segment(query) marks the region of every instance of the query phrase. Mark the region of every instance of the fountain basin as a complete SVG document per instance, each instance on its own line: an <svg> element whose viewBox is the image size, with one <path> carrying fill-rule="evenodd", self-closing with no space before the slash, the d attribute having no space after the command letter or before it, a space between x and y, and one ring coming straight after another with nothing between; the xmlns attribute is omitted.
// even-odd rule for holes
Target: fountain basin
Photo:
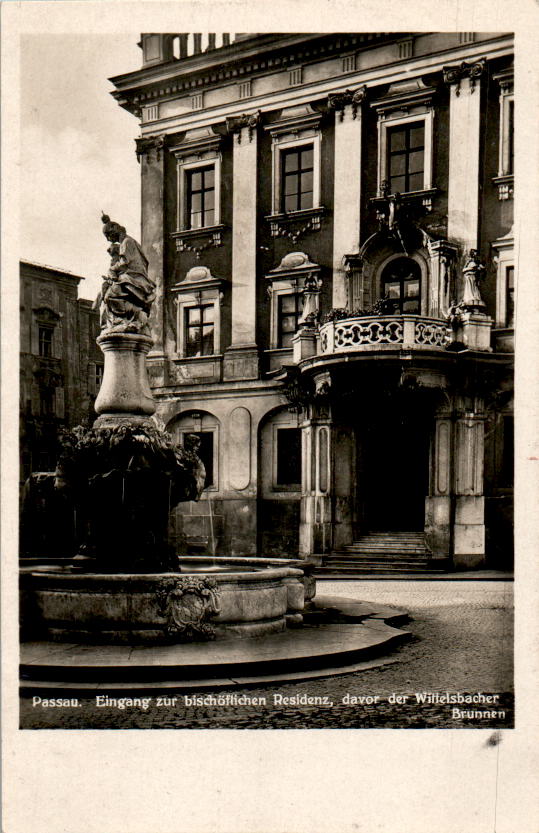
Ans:
<svg viewBox="0 0 539 833"><path fill-rule="evenodd" d="M284 631L289 624L301 624L305 601L314 595L314 581L295 565L302 563L285 559L219 558L213 562L204 557L182 558L180 573L130 574L81 573L69 568L23 569L21 576L21 617L25 639L44 639L70 642L135 644L176 642L257 636Z"/></svg>

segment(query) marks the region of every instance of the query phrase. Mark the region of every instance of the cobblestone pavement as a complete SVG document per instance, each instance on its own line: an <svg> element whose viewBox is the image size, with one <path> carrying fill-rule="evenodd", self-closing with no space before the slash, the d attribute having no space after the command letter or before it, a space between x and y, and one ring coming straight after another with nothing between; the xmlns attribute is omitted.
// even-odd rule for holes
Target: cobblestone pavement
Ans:
<svg viewBox="0 0 539 833"><path fill-rule="evenodd" d="M314 680L192 692L165 691L166 700L158 704L159 692L135 693L131 696L152 698L147 706L97 707L95 696L81 698L79 708L53 708L33 707L31 698L21 699L21 728L163 728L265 728L497 728L513 726L513 586L511 582L361 581L319 581L318 595L338 595L400 607L409 611L411 622L405 627L414 637L383 660L391 662L369 670ZM493 702L436 702L435 696L418 703L415 694L423 692L469 695L499 695ZM224 698L224 705L215 704L186 698L205 698L209 696ZM243 695L252 699L247 704L233 700ZM324 699L305 702L306 697ZM497 716L484 716L494 710Z"/></svg>

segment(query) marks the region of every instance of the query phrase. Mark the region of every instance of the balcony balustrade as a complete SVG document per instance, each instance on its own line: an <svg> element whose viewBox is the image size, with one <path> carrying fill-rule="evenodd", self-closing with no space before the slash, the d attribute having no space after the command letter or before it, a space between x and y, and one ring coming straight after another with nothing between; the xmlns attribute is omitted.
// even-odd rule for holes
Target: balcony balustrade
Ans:
<svg viewBox="0 0 539 833"><path fill-rule="evenodd" d="M407 314L402 315L380 315L358 316L327 322L320 327L320 355L354 351L386 351L398 349L429 350L445 351L452 338L452 331L450 326L440 319Z"/></svg>

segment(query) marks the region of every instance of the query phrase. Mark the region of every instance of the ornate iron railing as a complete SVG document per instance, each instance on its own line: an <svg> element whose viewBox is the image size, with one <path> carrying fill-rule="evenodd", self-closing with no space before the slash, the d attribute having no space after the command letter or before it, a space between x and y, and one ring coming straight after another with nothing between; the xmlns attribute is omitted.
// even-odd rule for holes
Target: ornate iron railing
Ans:
<svg viewBox="0 0 539 833"><path fill-rule="evenodd" d="M412 315L375 315L371 316L354 316L340 320L328 322L320 328L320 352L324 354L347 351L389 349L395 348L412 349L445 350L452 337L452 330L445 322L438 319Z"/></svg>

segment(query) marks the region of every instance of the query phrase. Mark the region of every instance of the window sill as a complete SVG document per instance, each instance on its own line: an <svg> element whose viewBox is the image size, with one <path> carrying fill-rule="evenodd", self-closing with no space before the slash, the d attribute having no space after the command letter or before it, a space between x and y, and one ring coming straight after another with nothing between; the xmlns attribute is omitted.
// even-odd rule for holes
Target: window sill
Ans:
<svg viewBox="0 0 539 833"><path fill-rule="evenodd" d="M500 201L511 199L513 198L514 184L514 174L508 174L492 178L492 182L498 189L498 197Z"/></svg>
<svg viewBox="0 0 539 833"><path fill-rule="evenodd" d="M190 229L180 230L171 233L171 237L176 240L176 247L178 252L189 251L198 253L208 248L221 246L223 233L226 227L224 224L219 224L195 229ZM200 245L195 245L196 241L200 241ZM190 244L193 240L193 245Z"/></svg>
<svg viewBox="0 0 539 833"><path fill-rule="evenodd" d="M328 211L324 206L319 206L312 208L289 212L281 212L268 215L264 218L270 225L271 237L289 237L294 243L304 234L311 232L316 232L320 230L322 218ZM303 225L293 230L289 227L299 224Z"/></svg>
<svg viewBox="0 0 539 833"><path fill-rule="evenodd" d="M440 190L435 187L428 189L424 189L408 192L403 192L399 194L399 200L403 203L416 203L421 202L424 208L430 212L432 208L433 199ZM386 204L388 199L395 198L396 194L389 194L386 196L379 195L370 199L370 203L376 206L382 206Z"/></svg>

